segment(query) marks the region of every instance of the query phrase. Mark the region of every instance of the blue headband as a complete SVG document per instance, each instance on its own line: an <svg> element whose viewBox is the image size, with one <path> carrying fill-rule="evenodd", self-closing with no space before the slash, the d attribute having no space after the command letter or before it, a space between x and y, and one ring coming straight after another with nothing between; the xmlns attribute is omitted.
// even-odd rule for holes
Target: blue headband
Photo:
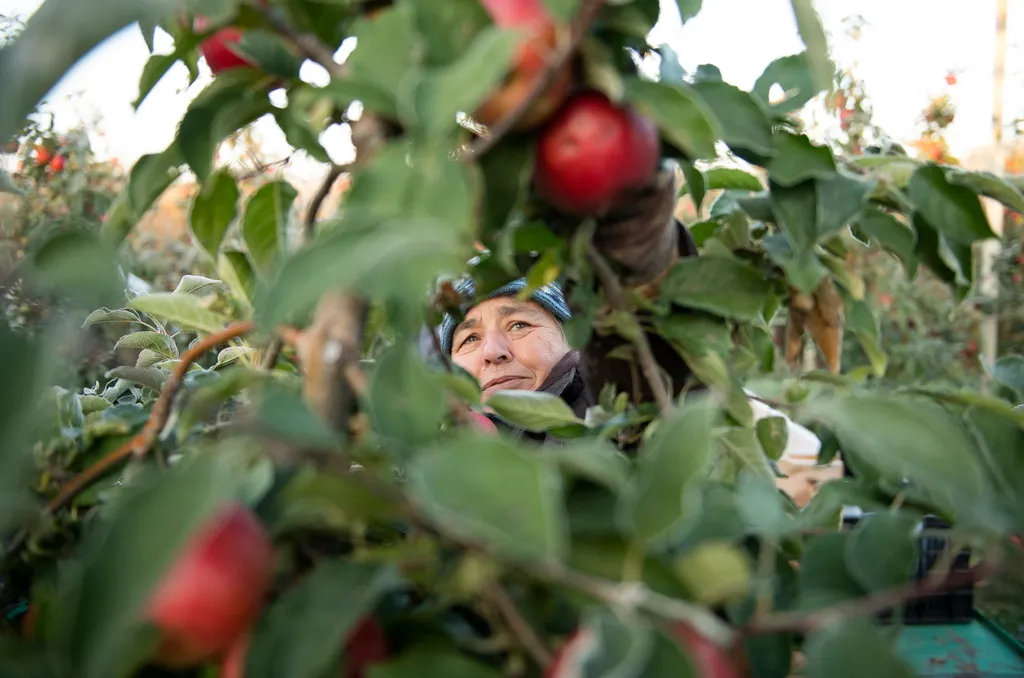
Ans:
<svg viewBox="0 0 1024 678"><path fill-rule="evenodd" d="M557 283L550 283L532 292L530 299L540 305L562 323L570 319L572 315L562 291ZM443 354L451 355L453 337L457 322L450 314L445 314L439 328L439 338ZM528 286L525 278L520 278L509 283L492 292L487 298L491 299L503 296L514 296ZM471 299L475 293L475 284L470 280L464 279L452 284L456 291L465 299ZM465 303L462 308L465 314L473 306Z"/></svg>

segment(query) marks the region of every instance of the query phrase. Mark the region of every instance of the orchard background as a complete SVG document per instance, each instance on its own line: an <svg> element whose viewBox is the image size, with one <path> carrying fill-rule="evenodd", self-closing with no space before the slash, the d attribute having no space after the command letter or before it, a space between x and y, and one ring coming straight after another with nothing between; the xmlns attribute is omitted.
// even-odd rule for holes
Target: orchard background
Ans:
<svg viewBox="0 0 1024 678"><path fill-rule="evenodd" d="M975 580L1011 632L1020 619L1022 438L1021 279L1021 154L1007 153L1002 167L973 172L951 154L944 134L956 116L954 72L922 104L920 138L895 142L873 123L871 96L854 63L834 63L810 1L791 2L806 50L768 63L750 92L725 82L712 64L687 72L672 49L646 42L661 9L655 0L443 0L128 1L47 0L27 22L6 21L0 55L0 138L3 142L0 272L6 323L0 332L5 378L0 405L0 527L4 535L0 668L16 676L309 676L520 675L826 676L911 675L874 616L916 597ZM451 305L442 280L466 271L490 287L522 274L535 286L557 278L571 290L574 342L618 332L636 344L621 357L649 375L653 357L641 337L659 335L677 350L711 392L649 402L609 390L582 421L552 397L512 393L488 403L503 419L565 439L566 446L544 451L466 425L482 407L477 384L449 364L422 360L415 346L421 331ZM532 182L533 155L546 118L571 98L569 83L630 107L658 127L662 162L676 169L680 217L700 244L702 257L676 265L654 301L629 293L589 243L601 215L558 213L559 191ZM39 102L73 65L109 35L136 22L149 43L170 35L174 49L153 53L139 84L139 104L175 63L218 71L188 106L171 145L126 167L95 154L92 130L56 127ZM805 506L777 491L774 466L787 443L784 419L755 419L743 389L812 429L823 442L817 463L827 466L839 450L857 477L828 481ZM950 547L929 578L914 581L915 528L926 514L952 523ZM336 165L322 143L326 129L349 129L357 152L351 163ZM254 122L276 124L294 152L282 158L266 157ZM324 180L295 186L284 169L298 156L325 163ZM844 504L875 512L851 531L839 529ZM1002 231L993 293L982 248ZM319 62L331 79L317 86L298 77L304 61ZM982 326L995 318L999 355L983 355ZM946 572L964 547L975 555L966 571ZM701 11L700 0L678 0L684 21ZM1005 208L1005 227L992 229L992 201Z"/></svg>

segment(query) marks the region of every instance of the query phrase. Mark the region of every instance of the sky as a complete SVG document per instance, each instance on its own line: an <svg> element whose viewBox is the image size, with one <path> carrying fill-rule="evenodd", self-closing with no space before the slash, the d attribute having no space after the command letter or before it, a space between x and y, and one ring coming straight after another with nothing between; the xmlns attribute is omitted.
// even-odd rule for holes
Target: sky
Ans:
<svg viewBox="0 0 1024 678"><path fill-rule="evenodd" d="M826 29L833 37L834 58L842 66L857 61L857 70L875 107L875 122L900 142L916 138L920 127L920 115L930 98L944 90L946 73L955 71L959 81L951 96L959 112L947 135L953 154L964 156L975 148L991 143L995 12L995 0L814 0ZM138 29L130 26L98 47L65 76L48 98L59 127L68 127L83 119L97 121L99 133L93 140L97 152L127 165L143 154L160 151L173 139L175 128L192 97L210 81L204 64L201 78L187 90L187 74L181 63L165 77L136 112L131 106L148 51ZM662 19L649 38L652 44L668 43L676 51L684 68L692 69L703 63L717 64L727 82L749 89L766 65L776 58L803 50L788 0L704 0L702 13L681 27L674 0L662 0ZM1024 116L1024 99L1016 94L1024 76L1024 3L1010 2L1005 119ZM344 162L352 153L346 132L333 127L322 140L334 160ZM282 156L288 152L282 136L272 123L259 127L267 151ZM0 12L28 17L41 4L41 0L0 0ZM858 14L866 21L860 41L853 46L844 37L843 19ZM293 162L292 172L314 175L323 171L315 162ZM320 67L307 63L303 75L316 83L327 75ZM170 38L158 41L156 51L170 52Z"/></svg>

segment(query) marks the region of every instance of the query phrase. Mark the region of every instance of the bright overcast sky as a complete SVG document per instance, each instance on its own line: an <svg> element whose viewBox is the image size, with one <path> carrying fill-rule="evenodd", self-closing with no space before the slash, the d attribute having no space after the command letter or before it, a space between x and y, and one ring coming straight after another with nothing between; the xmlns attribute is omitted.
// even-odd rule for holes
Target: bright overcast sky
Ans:
<svg viewBox="0 0 1024 678"><path fill-rule="evenodd" d="M899 141L916 138L919 115L931 96L943 90L945 73L955 69L960 82L953 92L958 114L948 136L954 154L963 155L991 139L993 48L996 0L815 0L827 30L839 39L835 41L837 61L844 65L856 58L859 72L875 105L875 121ZM204 77L186 92L186 75L180 63L154 90L137 113L131 106L148 52L137 28L129 28L104 43L71 71L50 96L61 127L73 124L76 118L95 116L105 134L97 142L97 151L131 164L140 154L162 150L173 137L175 127L192 95L208 81ZM650 38L653 43L667 42L675 48L684 67L692 68L701 63L715 63L729 82L748 89L771 59L802 50L788 0L704 0L702 14L681 28L674 7L666 13ZM1017 93L1024 78L1024 3L1013 1L1010 9L1007 63L1006 120L1011 120L1024 113L1024 100ZM844 43L843 18L859 13L867 23L855 54ZM41 4L41 0L0 0L3 13L28 16ZM339 133L323 140L332 155L342 160L348 153L347 140ZM270 148L284 141L271 129L265 139ZM72 103L61 100L70 94L78 94Z"/></svg>

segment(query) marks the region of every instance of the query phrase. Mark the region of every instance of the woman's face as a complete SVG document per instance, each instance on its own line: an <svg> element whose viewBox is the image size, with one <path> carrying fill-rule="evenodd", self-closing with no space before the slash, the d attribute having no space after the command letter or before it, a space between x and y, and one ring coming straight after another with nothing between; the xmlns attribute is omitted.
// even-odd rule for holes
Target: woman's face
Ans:
<svg viewBox="0 0 1024 678"><path fill-rule="evenodd" d="M475 377L481 385L485 399L495 391L512 389L535 390L545 381L555 364L570 350L558 320L534 301L522 302L510 297L498 297L480 303L469 312L463 322L455 328L452 345L452 360Z"/></svg>

